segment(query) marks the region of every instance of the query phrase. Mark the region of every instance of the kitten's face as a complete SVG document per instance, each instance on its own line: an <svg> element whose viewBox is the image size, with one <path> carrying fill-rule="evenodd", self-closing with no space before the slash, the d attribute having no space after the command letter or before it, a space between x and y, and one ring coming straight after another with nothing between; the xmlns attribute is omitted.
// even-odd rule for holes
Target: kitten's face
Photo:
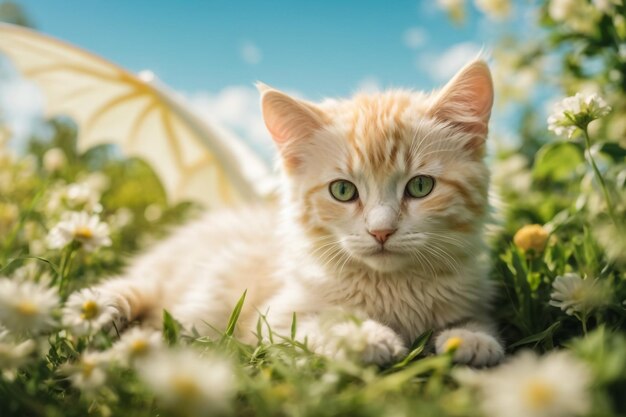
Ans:
<svg viewBox="0 0 626 417"><path fill-rule="evenodd" d="M466 67L439 94L431 95L400 91L357 97L348 101L328 101L318 105L300 102L272 90L264 92L263 109L267 125L280 148L288 183L289 204L310 238L314 253L324 264L341 268L346 264L358 263L376 271L393 272L413 267L433 275L456 270L459 256L469 254L480 230L487 203L488 174L482 159L487 123L492 101L491 79L484 63L476 62Z"/></svg>

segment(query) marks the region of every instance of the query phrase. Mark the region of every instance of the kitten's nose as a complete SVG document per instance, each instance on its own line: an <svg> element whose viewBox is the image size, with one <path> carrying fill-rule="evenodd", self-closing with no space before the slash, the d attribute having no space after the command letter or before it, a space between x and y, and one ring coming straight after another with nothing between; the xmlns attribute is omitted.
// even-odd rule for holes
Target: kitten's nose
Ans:
<svg viewBox="0 0 626 417"><path fill-rule="evenodd" d="M383 230L374 230L368 231L379 243L384 244L388 238L398 229L385 229Z"/></svg>

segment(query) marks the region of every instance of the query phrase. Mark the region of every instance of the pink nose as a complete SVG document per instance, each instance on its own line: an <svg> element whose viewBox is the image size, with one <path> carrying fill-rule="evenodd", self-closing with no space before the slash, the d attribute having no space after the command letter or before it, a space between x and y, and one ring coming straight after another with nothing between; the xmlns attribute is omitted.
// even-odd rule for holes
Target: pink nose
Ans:
<svg viewBox="0 0 626 417"><path fill-rule="evenodd" d="M379 243L384 244L388 238L398 229L386 229L382 230L374 230L368 232L379 242Z"/></svg>

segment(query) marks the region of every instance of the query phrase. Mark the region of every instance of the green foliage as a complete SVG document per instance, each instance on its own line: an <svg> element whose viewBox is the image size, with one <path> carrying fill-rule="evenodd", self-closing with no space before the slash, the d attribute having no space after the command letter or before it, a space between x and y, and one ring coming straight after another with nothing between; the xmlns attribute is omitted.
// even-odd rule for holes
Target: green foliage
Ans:
<svg viewBox="0 0 626 417"><path fill-rule="evenodd" d="M168 345L173 346L177 344L180 337L181 330L181 326L173 317L167 310L163 310L163 325L162 323L163 331L163 336Z"/></svg>
<svg viewBox="0 0 626 417"><path fill-rule="evenodd" d="M536 155L533 170L533 176L538 180L545 180L557 182L562 182L571 181L576 179L576 171L584 162L583 156L581 150L571 143L553 143L540 148Z"/></svg>

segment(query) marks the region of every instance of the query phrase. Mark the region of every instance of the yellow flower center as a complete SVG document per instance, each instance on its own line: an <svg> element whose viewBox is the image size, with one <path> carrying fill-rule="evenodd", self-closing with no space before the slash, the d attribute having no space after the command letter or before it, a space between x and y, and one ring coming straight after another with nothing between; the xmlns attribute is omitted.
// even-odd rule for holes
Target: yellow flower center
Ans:
<svg viewBox="0 0 626 417"><path fill-rule="evenodd" d="M22 315L27 316L32 316L36 315L39 311L38 306L31 302L32 301L25 300L24 301L20 301L16 306L17 311Z"/></svg>
<svg viewBox="0 0 626 417"><path fill-rule="evenodd" d="M186 375L176 375L172 377L170 382L174 392L180 397L189 399L196 398L200 396L200 392L199 388L197 384L193 379Z"/></svg>
<svg viewBox="0 0 626 417"><path fill-rule="evenodd" d="M138 339L134 341L133 341L130 346L131 352L136 355L145 353L148 349L148 343L143 339Z"/></svg>
<svg viewBox="0 0 626 417"><path fill-rule="evenodd" d="M445 343L444 346L444 352L447 353L455 351L462 345L463 341L464 340L460 337L455 337L457 336L449 338Z"/></svg>
<svg viewBox="0 0 626 417"><path fill-rule="evenodd" d="M533 409L538 410L546 407L553 403L556 394L553 387L545 382L540 380L531 380L526 386L524 392L524 397L528 405Z"/></svg>
<svg viewBox="0 0 626 417"><path fill-rule="evenodd" d="M83 361L81 365L81 370L84 377L89 378L93 372L95 368L95 363L94 363L90 361Z"/></svg>
<svg viewBox="0 0 626 417"><path fill-rule="evenodd" d="M585 296L584 289L580 287L578 288L577 288L573 291L572 292L570 296L573 301L579 301L583 300Z"/></svg>
<svg viewBox="0 0 626 417"><path fill-rule="evenodd" d="M99 308L97 303L96 302L92 300L88 300L83 304L81 317L86 320L91 320L96 317L99 311Z"/></svg>
<svg viewBox="0 0 626 417"><path fill-rule="evenodd" d="M86 227L78 227L74 232L74 237L77 239L87 240L93 238L94 235L92 230L90 228Z"/></svg>

